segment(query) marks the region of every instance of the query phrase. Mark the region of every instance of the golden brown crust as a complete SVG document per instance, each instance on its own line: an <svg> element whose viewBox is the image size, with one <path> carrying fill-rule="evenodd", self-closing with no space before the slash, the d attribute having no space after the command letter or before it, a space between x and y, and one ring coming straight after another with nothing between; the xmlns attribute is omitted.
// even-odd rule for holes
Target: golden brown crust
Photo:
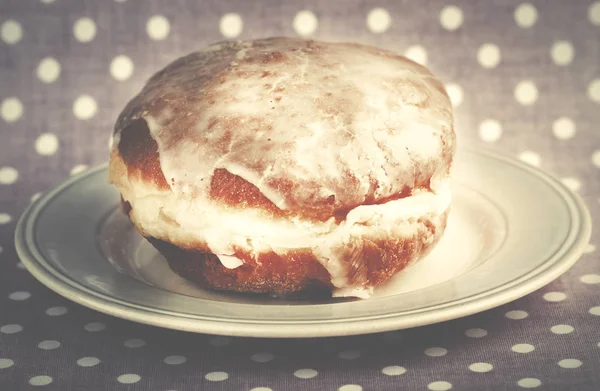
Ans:
<svg viewBox="0 0 600 391"><path fill-rule="evenodd" d="M234 208L258 208L269 212L274 216L282 217L287 215L262 194L259 189L242 178L229 172L225 169L220 168L216 169L211 180L209 195L211 199L220 201L224 204Z"/></svg>
<svg viewBox="0 0 600 391"><path fill-rule="evenodd" d="M137 119L129 123L126 130L121 133L120 140L118 144L117 149L123 161L127 168L128 177L137 177L155 186L159 189L169 189L169 186L160 167L158 147L156 142L151 136L145 120L141 119Z"/></svg>

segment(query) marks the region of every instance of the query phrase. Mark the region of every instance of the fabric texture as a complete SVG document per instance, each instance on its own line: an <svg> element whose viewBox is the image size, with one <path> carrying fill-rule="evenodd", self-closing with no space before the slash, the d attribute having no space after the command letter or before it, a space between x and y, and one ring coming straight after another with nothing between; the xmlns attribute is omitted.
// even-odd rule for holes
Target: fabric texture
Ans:
<svg viewBox="0 0 600 391"><path fill-rule="evenodd" d="M465 318L410 330L351 337L299 340L232 338L186 333L142 325L107 316L61 298L38 282L20 265L12 242L16 221L33 198L86 168L107 161L109 138L118 113L153 73L179 56L219 40L287 35L362 42L395 50L431 68L445 82L455 108L458 142L505 152L550 172L583 197L591 212L594 226L600 222L600 1L578 0L484 1L314 0L202 0L107 0L99 2L71 0L0 1L0 390L242 390L264 391L299 390L379 391L392 390L597 390L600 378L600 238L595 232L579 263L551 284L514 302Z"/></svg>

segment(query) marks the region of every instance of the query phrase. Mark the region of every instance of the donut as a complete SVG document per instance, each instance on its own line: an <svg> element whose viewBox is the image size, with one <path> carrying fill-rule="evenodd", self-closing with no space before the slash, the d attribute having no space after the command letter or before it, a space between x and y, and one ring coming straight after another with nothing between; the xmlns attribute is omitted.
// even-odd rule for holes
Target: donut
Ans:
<svg viewBox="0 0 600 391"><path fill-rule="evenodd" d="M247 294L291 295L321 291L333 297L370 298L374 289L429 253L443 236L452 198L451 174L456 142L451 101L441 81L428 69L392 51L359 43L319 41L299 38L277 37L216 43L182 57L155 73L126 105L116 120L109 162L109 180L120 192L124 211L143 237L159 251L177 275L209 289Z"/></svg>

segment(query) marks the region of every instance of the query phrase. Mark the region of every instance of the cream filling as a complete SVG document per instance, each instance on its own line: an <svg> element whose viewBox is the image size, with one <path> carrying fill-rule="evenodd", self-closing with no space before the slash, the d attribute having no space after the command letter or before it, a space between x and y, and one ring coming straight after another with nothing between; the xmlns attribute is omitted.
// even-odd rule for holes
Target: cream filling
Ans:
<svg viewBox="0 0 600 391"><path fill-rule="evenodd" d="M421 226L416 220L421 217L434 218L444 213L450 205L451 199L450 179L440 180L435 192L419 191L408 197L375 205L361 205L351 210L344 221L337 225L333 219L319 223L304 221L300 219L269 219L260 211L248 209L240 210L225 207L219 203L201 198L192 199L170 192L157 192L144 193L144 185L138 184L128 189L130 194L124 194L124 198L133 204L132 216L143 228L146 233L176 243L205 243L226 268L233 269L242 265L243 261L233 256L235 248L240 248L255 254L267 251L283 254L294 249L310 249L330 274L332 283L339 290L335 295L367 297L370 291L350 286L347 276L347 249L356 243L364 233L372 236L412 237ZM139 194L132 194L133 188L140 190Z"/></svg>

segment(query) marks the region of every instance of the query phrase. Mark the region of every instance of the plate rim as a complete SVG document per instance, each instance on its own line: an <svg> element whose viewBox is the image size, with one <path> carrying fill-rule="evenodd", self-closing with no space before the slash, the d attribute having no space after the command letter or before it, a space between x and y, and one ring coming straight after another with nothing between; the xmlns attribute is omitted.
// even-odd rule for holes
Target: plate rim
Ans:
<svg viewBox="0 0 600 391"><path fill-rule="evenodd" d="M86 287L59 272L54 267L44 267L48 263L36 248L30 248L29 243L35 243L35 223L44 206L66 189L83 179L107 168L108 162L99 164L58 184L26 208L17 222L14 241L18 256L27 269L40 283L69 300L105 314L140 323L177 330L221 335L268 338L296 337L323 337L364 334L416 327L455 319L500 306L524 296L546 285L567 271L581 256L591 237L591 217L583 198L568 188L553 174L520 161L507 154L486 148L461 147L456 153L469 153L493 158L527 171L529 175L542 179L561 195L568 209L571 226L566 239L558 250L535 269L493 289L444 303L406 311L377 316L375 321L370 317L323 320L258 321L223 318L209 318L148 307L111 297ZM407 313L419 315L406 318Z"/></svg>

